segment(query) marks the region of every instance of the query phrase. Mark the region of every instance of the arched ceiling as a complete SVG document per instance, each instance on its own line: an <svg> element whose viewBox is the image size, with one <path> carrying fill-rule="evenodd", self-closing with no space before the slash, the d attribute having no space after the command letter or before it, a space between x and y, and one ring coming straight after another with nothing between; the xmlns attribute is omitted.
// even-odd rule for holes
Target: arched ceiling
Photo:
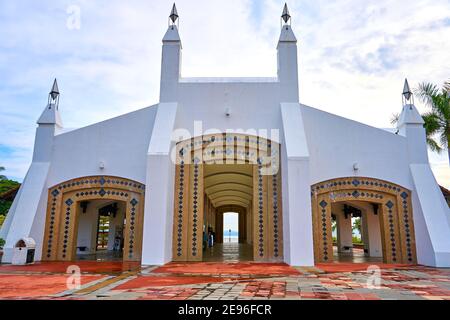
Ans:
<svg viewBox="0 0 450 320"><path fill-rule="evenodd" d="M216 207L227 205L237 205L245 207L249 206L253 196L253 180L252 165L246 164L231 164L213 165L211 164L204 167L204 183L205 191L212 204Z"/></svg>

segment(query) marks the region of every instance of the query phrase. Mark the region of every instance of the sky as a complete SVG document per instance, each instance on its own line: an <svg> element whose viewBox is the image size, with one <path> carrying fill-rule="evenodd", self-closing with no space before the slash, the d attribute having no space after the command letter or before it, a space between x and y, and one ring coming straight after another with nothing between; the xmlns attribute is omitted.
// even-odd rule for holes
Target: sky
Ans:
<svg viewBox="0 0 450 320"><path fill-rule="evenodd" d="M47 102L47 96L54 78L58 79L61 94L60 111L66 128L80 127L158 103L161 54L161 40L166 30L172 1L160 0L39 0L0 0L0 166L6 167L6 176L22 181L31 160L36 122ZM401 94L405 76L413 87L424 80L441 84L450 78L450 0L292 0L288 2L292 17L292 27L299 41L300 102L307 105L377 127L388 128L393 114L401 111ZM179 0L177 6L180 17L180 30L183 46L183 76L276 76L276 47L280 30L280 16L285 1L277 0ZM450 170L445 151L442 155L430 154L430 161L438 181L450 189ZM424 105L416 103L421 113L427 109Z"/></svg>
<svg viewBox="0 0 450 320"><path fill-rule="evenodd" d="M223 235L226 237L230 236L229 235L229 230L232 230L233 234L238 232L239 226L239 217L238 213L228 212L223 214Z"/></svg>

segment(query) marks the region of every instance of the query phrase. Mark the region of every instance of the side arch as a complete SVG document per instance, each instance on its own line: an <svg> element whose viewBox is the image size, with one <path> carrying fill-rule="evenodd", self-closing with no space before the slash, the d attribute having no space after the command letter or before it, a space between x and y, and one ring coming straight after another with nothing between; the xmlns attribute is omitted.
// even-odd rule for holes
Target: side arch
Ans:
<svg viewBox="0 0 450 320"><path fill-rule="evenodd" d="M47 261L73 261L76 256L76 244L80 205L81 201L105 200L120 201L125 202L125 211L126 226L124 234L124 248L123 257L124 261L140 261L142 248L144 204L145 194L145 185L129 179L109 176L90 176L70 180L49 188L46 222L44 237L42 260Z"/></svg>
<svg viewBox="0 0 450 320"><path fill-rule="evenodd" d="M378 179L362 177L350 177L328 180L311 186L312 209L314 244L314 254L316 262L333 262L333 248L331 218L331 203L358 201L374 203L379 205L379 212L384 263L393 263L413 264L417 263L411 196L411 191L394 183Z"/></svg>

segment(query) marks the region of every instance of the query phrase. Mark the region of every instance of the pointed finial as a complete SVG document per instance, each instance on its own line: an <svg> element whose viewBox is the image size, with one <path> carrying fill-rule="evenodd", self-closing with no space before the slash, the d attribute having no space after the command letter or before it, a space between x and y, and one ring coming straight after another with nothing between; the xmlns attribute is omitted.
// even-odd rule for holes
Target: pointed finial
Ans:
<svg viewBox="0 0 450 320"><path fill-rule="evenodd" d="M176 20L177 21L179 17L177 10L176 5L174 2L171 12L171 13L169 17L172 22L172 24L175 24Z"/></svg>
<svg viewBox="0 0 450 320"><path fill-rule="evenodd" d="M48 103L49 108L51 108L52 105L55 105L58 110L59 104L59 96L60 94L58 86L57 79L55 78L52 88L49 94Z"/></svg>
<svg viewBox="0 0 450 320"><path fill-rule="evenodd" d="M414 96L411 90L407 79L405 79L404 86L402 94L402 101L404 106L409 105L414 105Z"/></svg>
<svg viewBox="0 0 450 320"><path fill-rule="evenodd" d="M59 93L60 94L57 82L57 79L55 78L50 94L53 101L54 100L58 97Z"/></svg>
<svg viewBox="0 0 450 320"><path fill-rule="evenodd" d="M282 17L281 15L281 17L285 24L289 23L288 22L291 18L287 4L286 2L283 9Z"/></svg>
<svg viewBox="0 0 450 320"><path fill-rule="evenodd" d="M405 101L409 101L411 99L412 93L410 89L410 87L407 79L405 79L404 87L403 89L403 93L402 93L404 97L407 100Z"/></svg>

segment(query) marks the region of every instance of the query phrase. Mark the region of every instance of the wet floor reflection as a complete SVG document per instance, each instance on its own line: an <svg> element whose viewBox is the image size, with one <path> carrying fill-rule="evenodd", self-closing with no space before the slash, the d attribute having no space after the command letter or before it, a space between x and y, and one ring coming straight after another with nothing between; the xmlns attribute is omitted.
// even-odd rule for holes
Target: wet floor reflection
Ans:
<svg viewBox="0 0 450 320"><path fill-rule="evenodd" d="M95 253L91 254L77 254L77 260L80 261L88 261L107 262L118 262L123 260L123 252L121 251L116 251L100 250Z"/></svg>
<svg viewBox="0 0 450 320"><path fill-rule="evenodd" d="M353 248L351 252L345 253L338 253L337 247L335 246L333 247L334 255L334 261L336 262L347 263L382 263L383 259L380 257L372 257L366 256L363 249Z"/></svg>
<svg viewBox="0 0 450 320"><path fill-rule="evenodd" d="M217 262L221 261L225 262L248 261L253 261L253 252L252 246L248 244L230 243L225 243L223 244L216 244L211 248L207 248L203 253L203 261L210 262Z"/></svg>

